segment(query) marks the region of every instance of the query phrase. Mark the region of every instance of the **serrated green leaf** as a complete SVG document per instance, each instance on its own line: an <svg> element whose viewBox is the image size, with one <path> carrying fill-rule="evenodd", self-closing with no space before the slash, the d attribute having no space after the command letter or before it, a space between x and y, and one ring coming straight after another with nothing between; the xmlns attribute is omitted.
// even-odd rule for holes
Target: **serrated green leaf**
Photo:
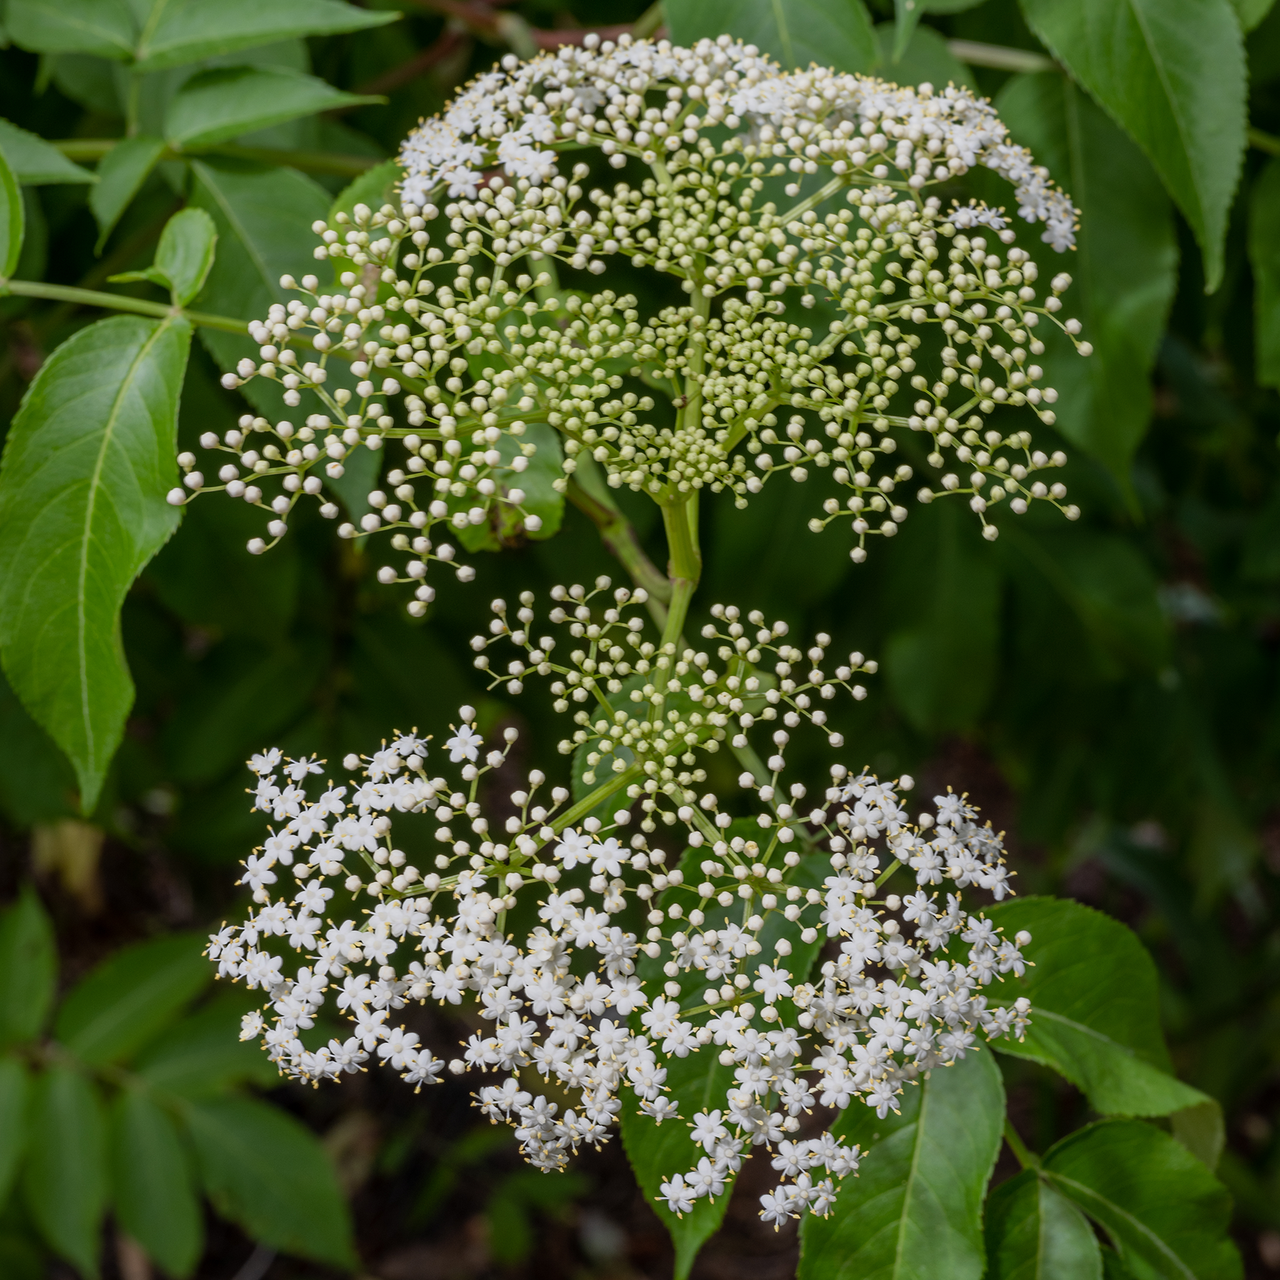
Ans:
<svg viewBox="0 0 1280 1280"><path fill-rule="evenodd" d="M328 221L332 223L337 213L343 212L350 216L356 204L363 203L375 210L388 203L395 205L399 202L395 189L401 179L403 172L396 160L391 159L374 166L353 180L334 198L328 213Z"/></svg>
<svg viewBox="0 0 1280 1280"><path fill-rule="evenodd" d="M171 0L164 7L158 20L144 36L135 51L140 68L150 71L172 67L294 37L319 36L360 30L396 21L401 16L393 10L366 9L331 0L221 0L211 5L207 0Z"/></svg>
<svg viewBox="0 0 1280 1280"><path fill-rule="evenodd" d="M336 1266L353 1268L356 1264L349 1212L340 1192L335 1172L320 1141L294 1117L264 1102L244 1097L193 1103L185 1112L186 1126L194 1143L204 1187L220 1212L243 1227L253 1238L275 1248Z"/></svg>
<svg viewBox="0 0 1280 1280"><path fill-rule="evenodd" d="M165 226L158 245L153 268L171 291L175 306L186 306L202 289L214 262L217 236L213 220L204 209L187 208L174 215Z"/></svg>
<svg viewBox="0 0 1280 1280"><path fill-rule="evenodd" d="M1240 26L1228 0L1022 0L1023 15L1040 39L1129 134L1149 158L1194 231L1204 255L1207 287L1211 292L1221 283L1227 219L1239 176L1246 140L1246 70Z"/></svg>
<svg viewBox="0 0 1280 1280"><path fill-rule="evenodd" d="M1043 1157L1042 1176L1104 1228L1124 1263L1140 1277L1167 1280L1232 1280L1242 1274L1241 1260L1228 1234L1232 1206L1227 1191L1198 1159L1173 1138L1148 1123L1136 1120L1105 1120L1069 1135Z"/></svg>
<svg viewBox="0 0 1280 1280"><path fill-rule="evenodd" d="M7 160L18 182L25 185L80 184L94 183L98 180L92 172L72 162L57 148L40 137L4 119L0 119L0 150Z"/></svg>
<svg viewBox="0 0 1280 1280"><path fill-rule="evenodd" d="M278 282L284 273L300 278L314 268L312 222L326 218L330 196L315 182L292 169L263 170L220 161L194 160L191 165L195 179L190 203L212 215L218 234L218 253L199 302L200 308L219 314L262 319L272 303L285 301L288 296ZM242 357L258 358L258 347L247 337L201 328L200 338L221 369L231 370ZM283 413L280 389L256 378L242 389L256 409L277 419Z"/></svg>
<svg viewBox="0 0 1280 1280"><path fill-rule="evenodd" d="M1215 1099L1207 1099L1199 1104L1170 1113L1170 1125L1174 1137L1212 1171L1217 1168L1225 1143L1225 1123L1221 1105Z"/></svg>
<svg viewBox="0 0 1280 1280"><path fill-rule="evenodd" d="M25 830L37 824L71 816L74 812L75 780L68 761L27 712L0 673L0 808L15 827Z"/></svg>
<svg viewBox="0 0 1280 1280"><path fill-rule="evenodd" d="M52 925L31 884L26 884L16 903L0 915L0 1050L35 1039L43 1030L52 1007L57 976L57 955Z"/></svg>
<svg viewBox="0 0 1280 1280"><path fill-rule="evenodd" d="M879 48L863 0L744 0L667 0L663 8L672 42L690 46L702 37L714 38L726 32L747 43L754 44L762 53L778 61L783 68L806 68L812 63L854 73L868 73L878 60Z"/></svg>
<svg viewBox="0 0 1280 1280"><path fill-rule="evenodd" d="M191 1274L203 1250L203 1219L189 1158L173 1119L146 1093L132 1087L122 1090L112 1110L110 1137L112 1207L118 1223L168 1275L181 1278Z"/></svg>
<svg viewBox="0 0 1280 1280"><path fill-rule="evenodd" d="M733 1083L733 1068L719 1063L719 1049L713 1044L683 1058L673 1057L666 1060L668 1089L679 1104L681 1114L658 1125L628 1100L620 1114L620 1126L625 1152L645 1197L670 1234L675 1250L674 1280L686 1280L701 1246L719 1229L727 1208L733 1179L727 1180L725 1192L713 1201L705 1197L695 1200L692 1212L679 1216L669 1211L660 1191L660 1184L695 1167L705 1152L693 1142L687 1122L698 1111L724 1110L726 1093Z"/></svg>
<svg viewBox="0 0 1280 1280"><path fill-rule="evenodd" d="M48 1246L93 1280L99 1275L100 1230L107 1199L106 1128L102 1104L93 1083L74 1068L55 1065L36 1078L31 1105L29 1149L23 1172L23 1192L28 1211Z"/></svg>
<svg viewBox="0 0 1280 1280"><path fill-rule="evenodd" d="M1149 426L1153 408L1151 375L1176 286L1178 255L1172 208L1151 165L1121 130L1064 76L1054 73L1014 76L1001 92L997 105L1017 142L1027 145L1077 203L1081 216L1076 253L1062 263L1075 280L1065 299L1068 314L1081 321L1094 353L1083 359L1055 324L1037 330L1047 346L1041 362L1048 382L1058 391L1056 428L1103 463L1128 494L1131 459Z"/></svg>
<svg viewBox="0 0 1280 1280"><path fill-rule="evenodd" d="M1005 1102L1000 1072L990 1051L983 1047L953 1065L934 1069L922 1084L907 1087L900 1100L901 1112L881 1118L859 1098L848 1107L834 1126L846 1142L858 1144L864 1151L857 1176L845 1178L829 1217L806 1215L801 1225L801 1259L797 1280L981 1280L985 1267L982 1232L982 1204L1001 1141Z"/></svg>
<svg viewBox="0 0 1280 1280"><path fill-rule="evenodd" d="M141 1051L131 1069L156 1094L195 1100L216 1095L237 1085L252 1084L267 1087L279 1081L279 1072L256 1041L240 1042L240 1018L252 1009L262 1007L255 994L237 987L219 993L211 1001L166 1029Z"/></svg>
<svg viewBox="0 0 1280 1280"><path fill-rule="evenodd" d="M25 216L22 195L19 184L3 150L0 148L0 279L12 276L21 255L25 228Z"/></svg>
<svg viewBox="0 0 1280 1280"><path fill-rule="evenodd" d="M1271 158L1255 180L1250 194L1248 244L1254 287L1255 340L1256 377L1265 386L1280 387L1280 234L1280 159Z"/></svg>
<svg viewBox="0 0 1280 1280"><path fill-rule="evenodd" d="M25 1150L28 1136L28 1111L30 1088L30 1079L26 1065L19 1059L11 1055L0 1057L0 1207L7 1202Z"/></svg>
<svg viewBox="0 0 1280 1280"><path fill-rule="evenodd" d="M1275 0L1232 0L1232 4L1243 30L1249 32L1255 29L1267 16L1275 4Z"/></svg>
<svg viewBox="0 0 1280 1280"><path fill-rule="evenodd" d="M916 86L926 81L939 90L951 83L973 87L974 79L972 71L952 53L945 38L931 27L917 25L900 56L894 56L895 25L887 22L878 24L875 29L881 56L876 74L893 83Z"/></svg>
<svg viewBox="0 0 1280 1280"><path fill-rule="evenodd" d="M1102 1257L1098 1241L1084 1214L1030 1168L994 1189L988 1199L985 1214L985 1233L988 1261L987 1280L1102 1280Z"/></svg>
<svg viewBox="0 0 1280 1280"><path fill-rule="evenodd" d="M181 513L164 501L177 476L174 460L177 407L189 346L190 326L179 317L159 321L117 316L81 329L53 353L34 378L10 427L0 468L0 653L8 679L24 705L68 756L77 772L84 811L92 811L133 699L133 688L120 641L119 610L132 580L176 528Z"/></svg>
<svg viewBox="0 0 1280 1280"><path fill-rule="evenodd" d="M165 149L165 142L157 137L139 136L121 140L103 158L98 167L98 182L89 195L89 204L99 227L99 236L94 252L100 253L121 215L137 193Z"/></svg>
<svg viewBox="0 0 1280 1280"><path fill-rule="evenodd" d="M34 52L54 54L65 53L90 54L117 61L131 58L137 29L128 0L9 0L6 18L10 38L18 45Z"/></svg>
<svg viewBox="0 0 1280 1280"><path fill-rule="evenodd" d="M987 994L991 1003L1008 1004L1021 995L1032 1003L1031 1025L1024 1040L1005 1039L995 1043L1000 1052L1046 1064L1082 1089L1098 1112L1114 1115L1161 1115L1206 1102L1204 1094L1172 1076L1160 1026L1156 970L1152 960L1135 935L1118 921L1079 903L1049 898L1006 900L985 912L1010 938L1023 929L1033 935L1025 953L1030 963L1023 979L1010 975L992 982Z"/></svg>
<svg viewBox="0 0 1280 1280"><path fill-rule="evenodd" d="M892 64L902 60L917 32L921 29L918 24L925 13L952 13L964 11L977 6L984 0L895 0L894 23L890 25L891 38L886 51ZM891 73L885 78L896 79Z"/></svg>
<svg viewBox="0 0 1280 1280"><path fill-rule="evenodd" d="M55 1024L55 1037L82 1061L95 1065L121 1061L144 1044L183 1010L212 979L212 970L202 953L203 937L193 934L178 934L141 942L116 951L79 982L64 999Z"/></svg>
<svg viewBox="0 0 1280 1280"><path fill-rule="evenodd" d="M343 93L319 78L280 69L243 66L211 69L191 77L174 96L165 115L164 134L174 148L194 149L230 140L239 135L326 110L380 101L373 97Z"/></svg>
<svg viewBox="0 0 1280 1280"><path fill-rule="evenodd" d="M353 31L394 22L400 15L393 11L370 11L333 0L225 0L213 5L204 0L170 0L136 7L127 0L10 0L7 21L11 38L23 48L50 54L90 54L118 61L135 61L139 70L157 71L296 37Z"/></svg>

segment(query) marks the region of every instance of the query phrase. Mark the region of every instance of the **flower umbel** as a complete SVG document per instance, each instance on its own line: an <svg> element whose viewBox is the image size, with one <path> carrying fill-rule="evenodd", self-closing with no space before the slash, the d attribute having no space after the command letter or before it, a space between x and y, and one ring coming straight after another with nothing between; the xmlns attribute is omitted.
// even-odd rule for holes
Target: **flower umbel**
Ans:
<svg viewBox="0 0 1280 1280"><path fill-rule="evenodd" d="M319 1082L381 1062L419 1089L449 1071L478 1074L477 1103L489 1118L510 1123L534 1166L559 1169L580 1145L606 1141L622 1106L636 1107L656 1122L691 1124L691 1167L674 1171L662 1194L677 1214L722 1191L753 1147L767 1148L783 1182L762 1200L767 1221L830 1209L836 1180L857 1169L859 1154L830 1135L797 1140L801 1114L818 1105L842 1108L858 1097L884 1116L906 1086L976 1049L978 1039L1023 1032L1027 1002L991 1006L981 991L998 973L1022 971L1025 934L1011 942L962 897L973 886L999 900L1009 891L1000 839L963 798L947 793L913 822L899 798L911 779L890 783L837 766L811 809L802 782L783 783L781 753L762 782L748 772L739 780L754 812L734 820L690 785L578 802L536 772L507 801L500 835L476 797L482 775L503 764L516 736L508 730L504 743L450 778L427 770L427 742L410 733L364 759L347 757L348 782L307 787L314 761L283 761L277 751L255 758L256 804L277 826L244 867L255 905L245 921L214 934L209 951L221 974L264 992L264 1011L246 1016L243 1035L262 1039L283 1073ZM708 1052L734 1068L732 1082L714 1106L684 1118L667 1090L665 1061ZM439 1056L395 1016L411 1002L472 1006L488 1026ZM440 852L425 875L397 849L393 822L431 823ZM351 1035L309 1047L303 1037L327 1001L352 1022ZM652 820L631 834L631 802L652 795L667 840L651 842ZM454 739L477 741L469 707Z"/></svg>
<svg viewBox="0 0 1280 1280"><path fill-rule="evenodd" d="M339 526L345 538L388 530L404 561L381 568L379 579L413 587L410 612L422 614L435 594L425 579L433 562L470 578L447 534L467 545L542 533L545 505L587 466L669 508L704 490L730 492L741 507L775 474L823 481L812 529L847 520L855 563L866 558L868 537L894 535L908 512L899 495L923 463L930 473L918 500L963 495L991 538L997 512L1045 499L1074 519L1063 484L1038 478L1066 459L1039 449L1005 409L1052 424L1056 391L1044 385L1040 324L1059 325L1085 355L1078 322L1059 319L1065 272L1045 287L1027 249L990 250L989 239L1013 245L1005 214L975 202L948 205L935 189L982 165L1013 181L1021 216L1045 224L1044 238L1059 252L1073 245L1075 209L1024 149L1013 146L990 105L962 89L908 89L820 68L786 73L727 36L689 49L624 38L518 62L510 57L405 141L401 205L337 215L315 254L341 272L332 288L313 276L282 282L302 295L250 326L259 351L224 382L273 381L300 422L247 414L236 429L201 443L228 456L213 485L190 453L179 458L187 474L170 501L220 486L269 515L257 553L284 534L296 502L313 495L327 519L341 514L324 482L342 478L355 449L394 446L394 461L360 521ZM657 273L672 300L649 308L627 286L637 273ZM581 285L608 271L618 285L590 294Z"/></svg>

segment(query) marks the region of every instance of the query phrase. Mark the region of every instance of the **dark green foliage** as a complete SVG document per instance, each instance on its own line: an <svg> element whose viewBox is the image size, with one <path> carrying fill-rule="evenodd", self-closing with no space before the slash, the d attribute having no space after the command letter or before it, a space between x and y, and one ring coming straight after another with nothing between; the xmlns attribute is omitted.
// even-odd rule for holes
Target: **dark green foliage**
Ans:
<svg viewBox="0 0 1280 1280"><path fill-rule="evenodd" d="M1082 521L1070 527L1032 515L987 546L960 509L915 510L897 538L855 569L836 537L805 532L818 484L768 488L745 512L706 502L702 604L736 600L882 660L867 703L839 715L848 764L949 780L937 759L985 761L968 786L1006 798L1021 892L1075 892L1138 927L1070 901L1021 896L991 912L1008 932L1031 931L1028 975L991 985L993 1003L1028 995L1037 1011L1027 1038L935 1072L882 1121L860 1103L840 1123L867 1152L829 1219L804 1224L804 1280L841 1276L1229 1280L1239 1272L1216 1168L1228 1113L1222 1172L1251 1231L1276 1226L1275 1138L1249 1148L1238 1119L1258 1112L1278 1040L1275 817L1280 782L1275 649L1280 619L1280 498L1275 457L1280 354L1280 18L1265 0L813 0L730 4L667 0L664 19L673 40L732 32L791 66L818 61L909 82L966 83L997 99L1004 120L1079 204L1079 251L1045 266L1076 277L1066 302L1095 349L1084 363L1051 342L1041 362L1060 393L1057 423ZM518 480L544 524L536 542L512 524L470 530L483 582L445 589L424 625L373 579L380 561L307 519L264 558L244 554L261 521L219 497L179 514L163 504L175 450L251 411L279 417L278 392L255 380L248 405L216 379L256 347L243 335L205 327L189 359L187 325L10 297L0 299L0 397L9 425L0 489L0 811L20 830L90 808L116 838L144 826L189 867L206 862L222 887L264 828L245 808L243 758L272 742L337 758L398 728L435 727L471 700L487 725L532 719L528 741L545 740L540 706L481 688L465 647L491 597L622 572L536 464ZM394 199L394 149L406 129L499 53L490 30L399 81L380 83L444 32L438 19L322 0L172 0L147 24L126 0L8 0L0 119L0 276L82 285L243 320L286 298L279 276L316 270L310 223L336 209ZM121 949L57 999L53 930L29 889L0 918L0 1203L0 1275L40 1276L46 1250L94 1276L107 1212L172 1276L191 1275L202 1247L201 1196L261 1242L341 1267L356 1265L348 1214L326 1155L297 1120L246 1091L272 1086L275 1069L236 1035L252 999L231 991L209 998L200 942L183 934ZM579 1182L527 1174L500 1184L486 1212L498 1262L529 1256L536 1215L581 1192ZM1052 1111L1060 1077L1084 1096L1070 1122L1041 1122L1026 1169L986 1194L1005 1110L998 1062L1010 1089ZM623 1142L648 1200L690 1146L683 1118L656 1127L623 1115ZM682 1275L722 1220L728 1196L668 1223ZM709 1057L672 1062L670 1081L686 1118L727 1071ZM634 12L514 5L534 25L629 21ZM358 519L378 460L371 452L330 487ZM621 504L659 560L653 513L625 493ZM1024 58L990 66L951 38L999 46ZM439 1206L457 1172L447 1157L421 1200ZM569 786L571 770L543 742L536 763ZM49 145L71 139L115 141L104 154ZM622 268L609 287L655 291ZM172 798L171 816L147 817L155 794Z"/></svg>

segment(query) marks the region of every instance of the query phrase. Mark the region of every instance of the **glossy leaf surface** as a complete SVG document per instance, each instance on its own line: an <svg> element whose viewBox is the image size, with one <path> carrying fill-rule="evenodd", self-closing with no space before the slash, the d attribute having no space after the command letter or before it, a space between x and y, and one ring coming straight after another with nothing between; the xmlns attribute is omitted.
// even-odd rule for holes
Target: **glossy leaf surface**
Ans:
<svg viewBox="0 0 1280 1280"><path fill-rule="evenodd" d="M1009 937L1024 929L1033 935L1025 953L1031 962L1022 980L1011 976L993 982L987 992L992 1003L1008 1003L1024 994L1032 1002L1032 1021L1024 1040L998 1041L998 1051L1049 1065L1084 1090L1095 1109L1103 1114L1161 1115L1206 1102L1205 1095L1169 1075L1169 1062L1160 1027L1156 971L1152 959L1131 931L1114 919L1081 904L1046 897L1009 900L985 912Z"/></svg>
<svg viewBox="0 0 1280 1280"><path fill-rule="evenodd" d="M1223 273L1223 243L1245 146L1245 67L1240 28L1228 0L1022 0L1022 10L1036 34L1145 152L1194 231L1205 257L1208 288L1217 288Z"/></svg>
<svg viewBox="0 0 1280 1280"><path fill-rule="evenodd" d="M838 1121L837 1130L846 1142L859 1144L864 1153L857 1176L845 1178L830 1216L824 1219L806 1215L801 1226L802 1251L798 1280L981 1280L985 1267L982 1231L982 1205L1001 1140L1005 1101L1002 1080L993 1055L985 1047L952 1066L935 1069L921 1085L908 1088L900 1100L901 1112L880 1118L859 1099L854 1101Z"/></svg>
<svg viewBox="0 0 1280 1280"><path fill-rule="evenodd" d="M133 698L133 688L119 638L119 609L129 585L178 524L179 512L164 501L177 476L174 458L177 409L191 334L186 321L115 317L73 334L41 367L13 421L0 465L0 652L9 681L28 710L69 757L77 771L83 809L92 810Z"/></svg>

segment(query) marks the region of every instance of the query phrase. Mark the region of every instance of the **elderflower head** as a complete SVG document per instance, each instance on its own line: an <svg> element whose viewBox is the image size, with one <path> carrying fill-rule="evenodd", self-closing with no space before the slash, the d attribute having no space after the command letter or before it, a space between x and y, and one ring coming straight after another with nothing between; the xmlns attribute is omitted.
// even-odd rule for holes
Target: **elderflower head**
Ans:
<svg viewBox="0 0 1280 1280"><path fill-rule="evenodd" d="M631 488L669 508L701 490L730 493L741 507L775 474L821 481L813 530L838 522L850 530L853 561L865 560L869 537L894 535L908 513L900 495L920 465L894 456L910 441L929 469L918 500L961 496L994 538L996 513L1044 499L1074 518L1063 484L1039 477L1066 459L1033 447L1033 435L1004 411L1051 425L1056 392L1042 383L1040 325L1060 325L1085 355L1079 322L1058 317L1070 276L1057 273L1047 287L1002 210L948 201L938 189L983 166L1012 182L1018 211L1057 252L1074 245L1075 208L1025 149L1013 145L990 104L961 87L908 89L819 67L787 72L728 36L687 49L625 36L520 61L511 56L472 83L441 116L421 124L403 144L400 202L317 223L317 255L338 277L282 281L300 295L249 326L260 353L223 378L229 388L257 379L276 384L299 421L246 414L235 429L200 441L228 458L208 479L193 454L180 455L185 484L169 500L220 487L269 517L254 553L283 537L296 503L313 496L327 519L341 514L325 482L342 478L356 449L389 452L391 464L359 522L340 525L343 538L389 532L400 561L382 565L378 579L412 588L411 612L420 616L434 597L432 564L471 577L456 553L543 532L543 515L583 467L601 466L609 486ZM593 278L608 272L612 287L595 291Z"/></svg>
<svg viewBox="0 0 1280 1280"><path fill-rule="evenodd" d="M826 675L827 636L804 651L779 642L786 629L752 614L747 635L736 609L716 607L705 637L718 642L713 654L638 641L625 616L638 593L615 591L609 608L606 583L557 591L553 621L588 646L555 663L551 636L539 640L538 674L556 677L566 709L583 690L599 710L575 712L576 797L536 771L502 803L481 788L486 773L507 765L515 730L487 750L471 707L462 708L438 776L429 766L429 740L403 734L368 757L346 757L346 781L321 781L313 761L254 756L254 806L272 818L271 835L242 865L254 904L244 921L213 934L208 952L221 975L263 992L264 1008L245 1017L243 1037L261 1040L285 1074L318 1082L382 1063L418 1089L450 1072L477 1076L476 1102L491 1120L510 1124L532 1165L558 1170L581 1145L606 1142L622 1110L690 1130L661 1195L676 1214L723 1193L751 1150L763 1147L781 1181L761 1202L766 1221L830 1209L838 1180L858 1169L859 1153L830 1134L798 1139L802 1112L860 1101L884 1116L924 1072L944 1068L986 1040L1024 1031L1028 1002L994 1003L983 992L999 974L1023 972L1026 934L1011 941L965 897L977 891L998 901L1010 892L1001 839L964 798L947 793L914 820L901 801L912 780L887 782L837 766L811 801L804 781L784 781L790 732L809 723L838 743L812 699L849 686L853 670L874 670L859 654ZM725 805L705 787L704 757L727 744L743 752L768 720L771 755L739 778L739 797ZM409 1003L464 1005L478 1016L477 1030L453 1046L424 1044L398 1015ZM697 1111L667 1087L668 1062L702 1053L733 1069L731 1081ZM439 851L426 870L396 846L401 823L423 826ZM327 1001L351 1026L324 1044L310 1034ZM497 601L494 635L522 644ZM769 653L777 660L772 679L755 676ZM521 629L535 619L522 601Z"/></svg>

